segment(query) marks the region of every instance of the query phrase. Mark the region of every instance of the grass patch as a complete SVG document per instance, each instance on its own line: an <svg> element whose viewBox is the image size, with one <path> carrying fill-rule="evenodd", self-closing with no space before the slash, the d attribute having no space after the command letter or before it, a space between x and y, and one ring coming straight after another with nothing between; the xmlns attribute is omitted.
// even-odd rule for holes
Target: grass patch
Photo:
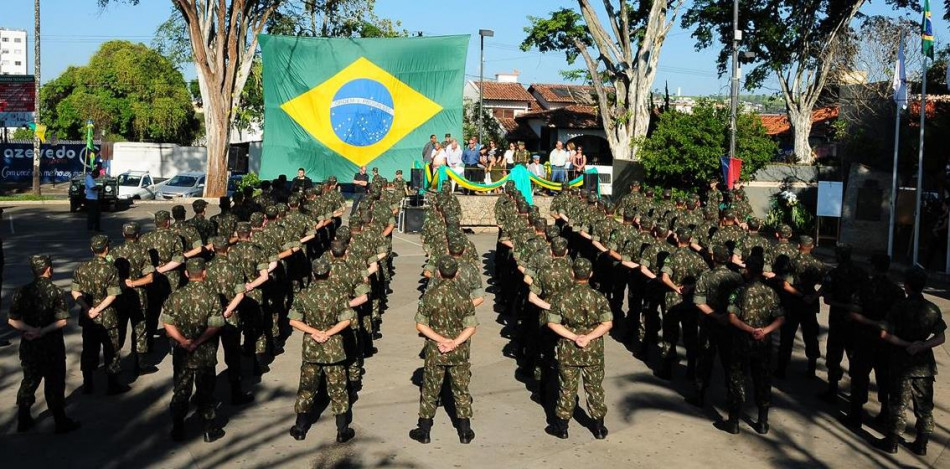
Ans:
<svg viewBox="0 0 950 469"><path fill-rule="evenodd" d="M57 200L61 200L65 198L63 196L47 195L43 195L37 196L33 194L16 194L14 195L0 195L0 202L23 201L34 201Z"/></svg>

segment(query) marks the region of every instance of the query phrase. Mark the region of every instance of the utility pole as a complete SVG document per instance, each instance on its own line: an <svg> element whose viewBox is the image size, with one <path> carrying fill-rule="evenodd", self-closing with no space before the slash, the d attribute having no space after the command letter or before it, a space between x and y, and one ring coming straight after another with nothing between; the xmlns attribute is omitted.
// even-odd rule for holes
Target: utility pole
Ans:
<svg viewBox="0 0 950 469"><path fill-rule="evenodd" d="M34 104L34 122L37 129L40 123L40 68L41 64L40 57L40 0L34 0L34 13L35 17L34 38L34 85L35 89ZM37 196L41 196L40 179L41 146L38 132L34 130L33 161L33 177L32 184L33 194Z"/></svg>
<svg viewBox="0 0 950 469"><path fill-rule="evenodd" d="M733 29L732 54L731 102L729 158L736 158L736 143L737 119L739 92L739 42L743 33L739 29L738 0L734 0L733 5Z"/></svg>
<svg viewBox="0 0 950 469"><path fill-rule="evenodd" d="M480 41L480 70L479 93L478 124L478 144L482 146L483 122L483 116L484 112L483 107L483 95L484 77L483 73L484 67L484 37L493 37L495 31L484 29L479 29Z"/></svg>

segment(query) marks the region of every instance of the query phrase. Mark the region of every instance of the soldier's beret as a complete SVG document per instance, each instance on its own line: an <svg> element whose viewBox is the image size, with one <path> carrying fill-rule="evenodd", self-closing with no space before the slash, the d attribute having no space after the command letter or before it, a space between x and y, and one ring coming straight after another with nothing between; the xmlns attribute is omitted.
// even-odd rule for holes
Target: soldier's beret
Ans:
<svg viewBox="0 0 950 469"><path fill-rule="evenodd" d="M554 255L561 256L565 255L567 251L568 245L567 239L559 236L553 239L551 243L551 250Z"/></svg>
<svg viewBox="0 0 950 469"><path fill-rule="evenodd" d="M204 259L200 257L195 257L187 260L185 267L187 273L194 275L202 273L206 268L206 264Z"/></svg>
<svg viewBox="0 0 950 469"><path fill-rule="evenodd" d="M449 238L448 245L449 253L453 255L458 255L462 254L465 250L466 244L463 239L457 237Z"/></svg>
<svg viewBox="0 0 950 469"><path fill-rule="evenodd" d="M186 211L184 205L174 205L171 210L172 215L176 220L180 220L185 218Z"/></svg>
<svg viewBox="0 0 950 469"><path fill-rule="evenodd" d="M250 223L252 227L262 227L264 220L264 214L260 212L255 212L250 215Z"/></svg>
<svg viewBox="0 0 950 469"><path fill-rule="evenodd" d="M587 259L582 257L578 257L573 263L572 268L575 278L584 279L589 278L592 272L592 266L591 262Z"/></svg>
<svg viewBox="0 0 950 469"><path fill-rule="evenodd" d="M264 209L264 213L268 219L276 218L277 217L279 213L278 208L274 205L269 205Z"/></svg>
<svg viewBox="0 0 950 469"><path fill-rule="evenodd" d="M214 236L209 239L209 241L216 250L220 248L228 245L228 239L224 236Z"/></svg>
<svg viewBox="0 0 950 469"><path fill-rule="evenodd" d="M288 208L287 204L281 203L277 203L276 207L278 214L286 214L288 210Z"/></svg>
<svg viewBox="0 0 950 469"><path fill-rule="evenodd" d="M814 240L811 236L803 235L799 237L799 244L805 246L810 246L814 245Z"/></svg>
<svg viewBox="0 0 950 469"><path fill-rule="evenodd" d="M134 221L123 224L122 231L124 236L134 236L140 234L141 230L141 225L137 222Z"/></svg>
<svg viewBox="0 0 950 469"><path fill-rule="evenodd" d="M321 276L326 275L330 272L331 268L331 262L327 259L323 257L317 257L312 263L312 272L316 275Z"/></svg>
<svg viewBox="0 0 950 469"><path fill-rule="evenodd" d="M438 267L440 275L445 278L450 278L455 276L458 270L458 263L456 259L450 256L446 255L441 257L438 262Z"/></svg>
<svg viewBox="0 0 950 469"><path fill-rule="evenodd" d="M157 223L163 223L170 220L171 216L169 212L165 210L160 210L154 213L154 221Z"/></svg>
<svg viewBox="0 0 950 469"><path fill-rule="evenodd" d="M30 257L30 264L32 271L35 275L39 275L43 273L46 269L52 266L52 262L50 256L46 255L34 255Z"/></svg>
<svg viewBox="0 0 950 469"><path fill-rule="evenodd" d="M108 236L100 234L93 236L90 241L90 246L94 251L99 252L103 250L110 245L110 241Z"/></svg>
<svg viewBox="0 0 950 469"><path fill-rule="evenodd" d="M236 226L236 232L242 234L246 234L251 232L252 230L251 224L248 222L238 222Z"/></svg>
<svg viewBox="0 0 950 469"><path fill-rule="evenodd" d="M205 210L205 209L208 205L208 204L205 200L201 199L196 199L192 204L193 210L197 212Z"/></svg>
<svg viewBox="0 0 950 469"><path fill-rule="evenodd" d="M790 238L793 236L793 232L792 228L788 225L784 224L779 227L778 231L779 235L783 237L784 238Z"/></svg>
<svg viewBox="0 0 950 469"><path fill-rule="evenodd" d="M730 252L727 246L723 244L717 244L712 247L712 254L714 261L718 263L723 264L729 261L730 257Z"/></svg>
<svg viewBox="0 0 950 469"><path fill-rule="evenodd" d="M760 229L762 224L761 220L755 217L751 217L747 222L747 224L750 230L755 231Z"/></svg>

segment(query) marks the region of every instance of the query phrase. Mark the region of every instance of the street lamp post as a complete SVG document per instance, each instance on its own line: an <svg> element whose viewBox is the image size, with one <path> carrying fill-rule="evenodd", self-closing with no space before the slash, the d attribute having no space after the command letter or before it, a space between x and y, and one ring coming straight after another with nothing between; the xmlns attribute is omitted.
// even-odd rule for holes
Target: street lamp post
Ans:
<svg viewBox="0 0 950 469"><path fill-rule="evenodd" d="M732 66L730 118L730 129L729 158L736 158L736 142L737 120L738 105L739 83L739 43L742 33L739 29L738 22L738 0L734 0L733 5L733 30L732 53Z"/></svg>
<svg viewBox="0 0 950 469"><path fill-rule="evenodd" d="M35 80L34 85L35 89L34 104L34 123L38 126L40 123L40 89L41 77L40 73L41 69L40 52L40 0L35 0L34 7L35 7L34 54L34 76ZM34 130L33 173L32 184L33 194L37 196L41 195L40 178L40 157L41 149L39 133Z"/></svg>
<svg viewBox="0 0 950 469"><path fill-rule="evenodd" d="M494 37L494 31L486 29L479 29L480 41L480 70L479 93L478 124L478 141L480 145L482 144L483 124L483 99L484 73L484 37Z"/></svg>

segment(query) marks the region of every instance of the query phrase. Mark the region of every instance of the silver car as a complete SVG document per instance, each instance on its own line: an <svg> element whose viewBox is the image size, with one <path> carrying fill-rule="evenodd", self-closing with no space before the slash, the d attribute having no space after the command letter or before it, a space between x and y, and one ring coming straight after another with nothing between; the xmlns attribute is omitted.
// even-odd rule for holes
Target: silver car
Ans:
<svg viewBox="0 0 950 469"><path fill-rule="evenodd" d="M184 172L173 177L159 187L156 193L156 200L170 200L178 198L197 197L202 197L204 190L206 177L204 172Z"/></svg>

